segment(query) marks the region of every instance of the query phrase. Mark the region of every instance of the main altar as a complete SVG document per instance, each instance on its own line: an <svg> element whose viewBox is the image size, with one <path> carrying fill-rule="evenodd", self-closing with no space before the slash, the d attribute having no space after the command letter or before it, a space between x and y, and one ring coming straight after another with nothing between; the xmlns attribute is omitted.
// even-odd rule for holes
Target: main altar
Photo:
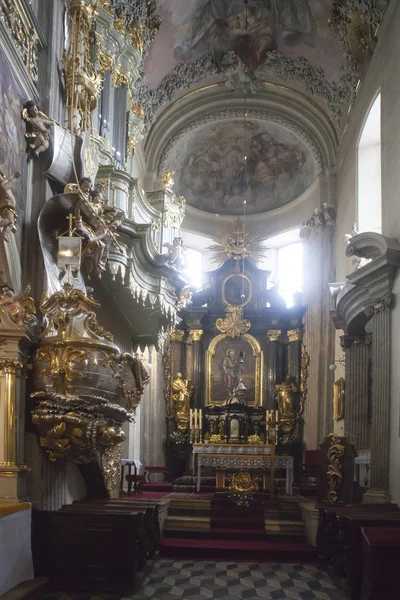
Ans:
<svg viewBox="0 0 400 600"><path fill-rule="evenodd" d="M274 286L268 283L269 272L258 268L255 264L259 249L254 241L250 243L237 221L234 232L226 233L222 242L214 247L222 265L207 274L207 279L202 289L192 295L191 301L180 314L182 320L171 336L171 340L164 353L165 397L167 407L168 441L168 459L171 472L181 475L191 468L196 475L197 490L199 490L202 473L215 474L216 490L257 491L274 495L274 475L276 470L286 478L285 492L290 493L302 458L303 412L307 386L308 356L302 341L304 307L299 296L289 309ZM179 468L173 459L179 445L180 459Z"/></svg>

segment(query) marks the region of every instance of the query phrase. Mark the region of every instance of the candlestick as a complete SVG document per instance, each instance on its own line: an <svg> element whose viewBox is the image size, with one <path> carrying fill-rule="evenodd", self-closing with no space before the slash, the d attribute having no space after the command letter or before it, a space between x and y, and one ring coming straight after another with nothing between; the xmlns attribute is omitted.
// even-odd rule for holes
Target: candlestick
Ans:
<svg viewBox="0 0 400 600"><path fill-rule="evenodd" d="M202 409L200 409L199 412L199 427L201 433L202 430Z"/></svg>
<svg viewBox="0 0 400 600"><path fill-rule="evenodd" d="M196 431L197 429L197 409L194 409L194 427Z"/></svg>
<svg viewBox="0 0 400 600"><path fill-rule="evenodd" d="M191 408L190 410L190 431L192 430L193 424L193 413Z"/></svg>
<svg viewBox="0 0 400 600"><path fill-rule="evenodd" d="M279 420L279 412L280 411L276 410L276 422L280 421Z"/></svg>

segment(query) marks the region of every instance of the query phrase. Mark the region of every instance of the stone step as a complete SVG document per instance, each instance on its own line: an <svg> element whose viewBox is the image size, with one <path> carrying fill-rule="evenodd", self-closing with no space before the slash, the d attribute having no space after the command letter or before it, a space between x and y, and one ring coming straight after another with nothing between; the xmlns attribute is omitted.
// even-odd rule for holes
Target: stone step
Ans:
<svg viewBox="0 0 400 600"><path fill-rule="evenodd" d="M0 600L41 600L44 598L48 585L49 579L43 577L41 578L37 578L27 581L22 582L1 596Z"/></svg>

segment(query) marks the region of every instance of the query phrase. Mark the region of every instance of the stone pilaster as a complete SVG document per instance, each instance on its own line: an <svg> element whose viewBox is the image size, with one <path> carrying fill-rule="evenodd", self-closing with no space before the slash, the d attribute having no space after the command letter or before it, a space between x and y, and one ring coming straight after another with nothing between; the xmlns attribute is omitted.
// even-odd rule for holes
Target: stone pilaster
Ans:
<svg viewBox="0 0 400 600"><path fill-rule="evenodd" d="M377 502L389 502L389 465L391 404L390 391L391 337L391 310L393 303L393 294L388 294L366 309L367 316L372 315L371 321L373 338L372 349L372 385L371 438L371 457L370 488L364 496L364 501Z"/></svg>
<svg viewBox="0 0 400 600"><path fill-rule="evenodd" d="M367 335L363 337L341 336L341 344L346 354L345 399L345 432L350 442L354 444L357 450L363 450L370 449L371 438L370 440L371 430L369 410L370 392L370 363L372 344L372 335Z"/></svg>
<svg viewBox="0 0 400 600"><path fill-rule="evenodd" d="M301 229L300 236L304 243L304 283L303 287L307 309L305 317L304 342L310 358L307 400L304 409L305 431L305 441L308 449L315 449L331 429L333 412L331 399L332 395L333 376L329 368L334 359L334 328L331 322L329 311L329 290L328 283L334 281L334 244L336 211L334 205L324 204L322 208L315 210L313 216Z"/></svg>

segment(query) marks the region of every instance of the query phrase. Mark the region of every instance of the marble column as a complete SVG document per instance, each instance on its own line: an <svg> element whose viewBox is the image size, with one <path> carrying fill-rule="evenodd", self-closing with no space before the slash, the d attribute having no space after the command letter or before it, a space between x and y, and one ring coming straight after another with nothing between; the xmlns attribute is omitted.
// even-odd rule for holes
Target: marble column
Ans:
<svg viewBox="0 0 400 600"><path fill-rule="evenodd" d="M349 441L354 444L357 450L363 450L370 449L370 442L371 428L369 411L370 391L370 362L372 343L372 336L356 337L346 335L341 337L341 345L345 352L346 356L345 389L345 413L344 418L345 434Z"/></svg>
<svg viewBox="0 0 400 600"><path fill-rule="evenodd" d="M307 309L305 316L304 341L310 360L307 397L304 409L305 431L304 436L307 449L316 449L325 436L331 431L333 411L332 402L332 394L333 376L328 366L334 361L334 353L335 335L329 312L330 300L328 283L334 281L334 244L336 211L334 206L325 203L322 208L316 209L313 216L301 229L300 236L304 243L304 296Z"/></svg>
<svg viewBox="0 0 400 600"><path fill-rule="evenodd" d="M389 502L389 469L390 435L391 402L390 391L391 337L391 310L393 303L393 295L389 293L372 305L366 308L365 312L368 317L372 314L371 322L372 330L372 374L371 453L370 487L363 499L366 502Z"/></svg>
<svg viewBox="0 0 400 600"><path fill-rule="evenodd" d="M199 328L195 329L190 329L187 341L187 347L189 350L186 355L186 362L187 372L191 374L188 377L194 385L194 390L192 404L194 408L202 408L201 399L202 370L201 367L201 339L203 334L203 330ZM189 359L192 362L188 362L188 357Z"/></svg>
<svg viewBox="0 0 400 600"><path fill-rule="evenodd" d="M267 410L275 410L277 407L275 397L275 386L278 382L279 375L277 371L278 365L278 355L280 343L281 330L268 330L267 335L267 354L265 362L265 369L266 369L264 397L264 405Z"/></svg>

